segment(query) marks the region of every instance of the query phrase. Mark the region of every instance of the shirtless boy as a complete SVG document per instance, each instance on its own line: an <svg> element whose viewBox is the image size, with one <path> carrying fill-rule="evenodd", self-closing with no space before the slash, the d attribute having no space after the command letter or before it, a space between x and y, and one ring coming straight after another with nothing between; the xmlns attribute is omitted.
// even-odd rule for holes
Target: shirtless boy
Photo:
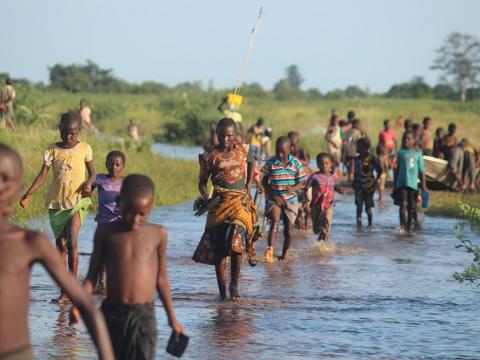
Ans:
<svg viewBox="0 0 480 360"><path fill-rule="evenodd" d="M155 346L157 334L153 301L154 292L156 288L165 309L169 324L177 335L184 332L176 318L171 299L170 287L166 269L167 230L160 225L148 223L148 218L154 203L154 184L148 176L133 174L125 177L120 194L120 205L121 220L99 225L94 236L94 247L87 277L84 282L84 288L90 295L94 289L103 261L106 265L107 279L107 295L101 306L112 341L113 348L117 359L153 359L155 355ZM73 307L72 314L75 321L79 321L78 311Z"/></svg>
<svg viewBox="0 0 480 360"><path fill-rule="evenodd" d="M9 222L9 216L13 209L12 202L21 189L22 164L19 156L12 148L0 143L0 299L0 359L33 359L30 343L28 325L29 299L29 285L31 269L34 263L41 263L80 311L98 349L99 357L103 359L113 359L113 354L104 320L100 313L82 288L77 279L66 270L59 253L43 234L21 228Z"/></svg>

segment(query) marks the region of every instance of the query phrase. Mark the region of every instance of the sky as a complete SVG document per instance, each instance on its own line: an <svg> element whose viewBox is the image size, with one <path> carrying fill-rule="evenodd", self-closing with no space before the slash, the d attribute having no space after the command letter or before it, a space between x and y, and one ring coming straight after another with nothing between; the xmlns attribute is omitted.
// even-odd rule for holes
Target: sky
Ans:
<svg viewBox="0 0 480 360"><path fill-rule="evenodd" d="M435 53L450 32L456 31L480 37L480 1L474 0L264 0L223 1L211 0L138 0L134 1L114 0L16 0L3 3L2 30L0 34L0 72L7 72L14 78L25 78L48 83L48 67L57 64L84 63L86 59L91 59L102 67L112 69L117 77L135 83L151 80L171 85L187 81L201 81L206 85L211 81L215 87L233 87L246 52L252 29L261 6L264 10L251 57L246 69L245 82L256 82L269 89L285 75L285 67L296 63L305 80L302 89L317 88L324 92L354 84L375 92L386 91L393 84L409 81L415 76L423 76L428 83L435 84L439 78L438 72L429 69L435 57Z"/></svg>

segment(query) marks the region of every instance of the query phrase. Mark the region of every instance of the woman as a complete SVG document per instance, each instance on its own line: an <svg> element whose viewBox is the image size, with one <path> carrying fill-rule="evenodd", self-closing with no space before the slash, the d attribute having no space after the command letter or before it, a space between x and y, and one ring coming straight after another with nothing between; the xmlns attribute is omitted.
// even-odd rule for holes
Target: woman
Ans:
<svg viewBox="0 0 480 360"><path fill-rule="evenodd" d="M197 216L208 210L208 214L205 231L195 251L193 259L198 262L215 266L216 273L220 296L223 301L226 297L226 257L231 256L231 273L229 290L231 299L236 300L240 297L238 290L238 280L240 272L243 251L246 250L251 266L256 264L254 260L255 252L253 243L259 236L256 209L250 197L248 190L253 177L255 164L253 156L249 152L247 144L238 143L235 122L231 119L225 118L219 121L216 131L219 142L213 149L199 156L200 167L199 184L199 191L202 197L196 202ZM212 179L213 187L213 196L209 200L207 188L208 179Z"/></svg>

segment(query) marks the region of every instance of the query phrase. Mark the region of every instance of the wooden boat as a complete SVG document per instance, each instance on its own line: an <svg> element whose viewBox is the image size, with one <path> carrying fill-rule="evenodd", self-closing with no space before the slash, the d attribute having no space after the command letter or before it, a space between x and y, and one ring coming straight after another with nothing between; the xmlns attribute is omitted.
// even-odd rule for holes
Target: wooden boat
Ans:
<svg viewBox="0 0 480 360"><path fill-rule="evenodd" d="M448 161L430 156L424 156L423 156L425 167L425 172L427 183L428 188L433 190L450 189L454 187L456 181L455 177L453 173L450 169L448 165Z"/></svg>

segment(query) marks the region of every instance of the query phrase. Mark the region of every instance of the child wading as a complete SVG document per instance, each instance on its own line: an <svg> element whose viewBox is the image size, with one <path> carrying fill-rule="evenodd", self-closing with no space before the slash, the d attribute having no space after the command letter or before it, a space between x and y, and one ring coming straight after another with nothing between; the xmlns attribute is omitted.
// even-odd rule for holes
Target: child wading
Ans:
<svg viewBox="0 0 480 360"><path fill-rule="evenodd" d="M203 154L199 156L200 167L199 182L199 190L201 197L198 203L196 216L209 209L204 232L193 256L194 261L210 265L215 265L217 280L221 300L226 299L226 257L231 256L230 298L234 300L240 298L238 287L243 252L246 250L251 265L254 265L255 250L253 244L258 235L258 225L256 208L248 192L254 174L255 162L247 144L239 143L235 123L232 119L225 118L220 120L216 128L219 144ZM213 194L210 200L208 196L207 183L210 178L213 184Z"/></svg>
<svg viewBox="0 0 480 360"><path fill-rule="evenodd" d="M362 224L362 214L364 205L368 220L368 226L372 226L373 217L371 208L374 207L374 202L373 197L377 187L378 181L382 174L382 168L380 162L376 157L369 153L371 143L369 138L365 137L358 140L357 147L358 155L355 160L354 167L354 175L353 188L355 192L356 215L357 217L356 221L359 228ZM376 177L374 174L376 171Z"/></svg>
<svg viewBox="0 0 480 360"><path fill-rule="evenodd" d="M90 197L95 177L95 173L92 160L92 148L86 143L77 140L81 129L81 119L77 113L71 112L62 114L59 129L62 141L49 145L43 158L43 164L39 173L28 190L22 198L20 206L25 207L32 194L43 185L47 177L49 169L53 168L53 180L49 186L46 201L46 206L49 211L49 219L56 240L56 244L66 264L68 255L68 268L76 277L78 269L78 233L92 203ZM59 303L68 302L68 298L63 293L56 299ZM90 176L85 180L85 170Z"/></svg>
<svg viewBox="0 0 480 360"><path fill-rule="evenodd" d="M280 220L283 219L284 227L284 240L282 254L280 259L284 259L287 254L293 233L293 226L298 214L299 204L296 192L302 189L307 178L302 165L299 161L291 155L291 143L288 137L282 136L277 139L276 146L276 155L268 160L262 169L263 177L263 184L266 195L265 213L271 221L271 225L268 237L268 246L265 251L265 260L272 263L274 252L274 242L280 226Z"/></svg>
<svg viewBox="0 0 480 360"><path fill-rule="evenodd" d="M109 174L97 174L96 179L93 185L93 189L98 188L98 212L95 219L98 225L111 222L119 220L121 216L118 204L118 199L123 181L123 177L121 173L125 166L125 156L121 151L115 150L108 153L106 159L106 167ZM101 293L105 292L105 280L106 274L104 268L101 273L97 290Z"/></svg>
<svg viewBox="0 0 480 360"><path fill-rule="evenodd" d="M56 283L60 286L78 308L85 320L86 325L98 350L98 354L101 359L113 360L113 354L104 320L92 301L83 290L77 279L67 272L60 256L46 236L38 232L24 229L10 223L9 217L13 209L12 202L17 197L22 185L22 165L20 157L15 151L4 144L0 144L0 295L0 360L28 360L33 359L33 352L30 344L28 322L29 310L30 275L32 266L36 263L42 264Z"/></svg>
<svg viewBox="0 0 480 360"><path fill-rule="evenodd" d="M94 237L94 247L87 277L84 283L84 289L91 295L104 262L106 264L107 278L107 295L101 306L111 338L116 359L153 359L155 355L155 348L157 333L154 310L153 297L156 288L166 312L169 324L177 335L183 333L183 328L176 319L171 299L170 287L166 267L167 232L163 226L149 223L148 218L154 204L155 192L152 180L144 175L132 174L125 178L121 189L120 200L121 219L114 222L99 224ZM75 322L79 321L78 309L72 308L72 316Z"/></svg>
<svg viewBox="0 0 480 360"><path fill-rule="evenodd" d="M402 148L397 154L397 158L396 165L394 169L394 191L392 195L394 199L395 204L400 206L399 212L400 224L400 229L402 232L411 230L413 222L417 220L417 212L418 184L420 180L422 188L426 191L426 186L424 170L424 163L422 154L418 151L413 150L415 143L414 133L408 129L404 134L402 140ZM408 211L408 221L406 218L406 211Z"/></svg>
<svg viewBox="0 0 480 360"><path fill-rule="evenodd" d="M334 193L337 192L341 194L345 194L345 189L339 187L335 184L336 180L336 176L334 173L334 159L329 153L319 153L316 158L316 160L319 171L312 174L307 181L305 188L307 189L312 188L311 214L314 233L319 235L317 240L329 241L330 229L332 219L332 209L334 198Z"/></svg>

